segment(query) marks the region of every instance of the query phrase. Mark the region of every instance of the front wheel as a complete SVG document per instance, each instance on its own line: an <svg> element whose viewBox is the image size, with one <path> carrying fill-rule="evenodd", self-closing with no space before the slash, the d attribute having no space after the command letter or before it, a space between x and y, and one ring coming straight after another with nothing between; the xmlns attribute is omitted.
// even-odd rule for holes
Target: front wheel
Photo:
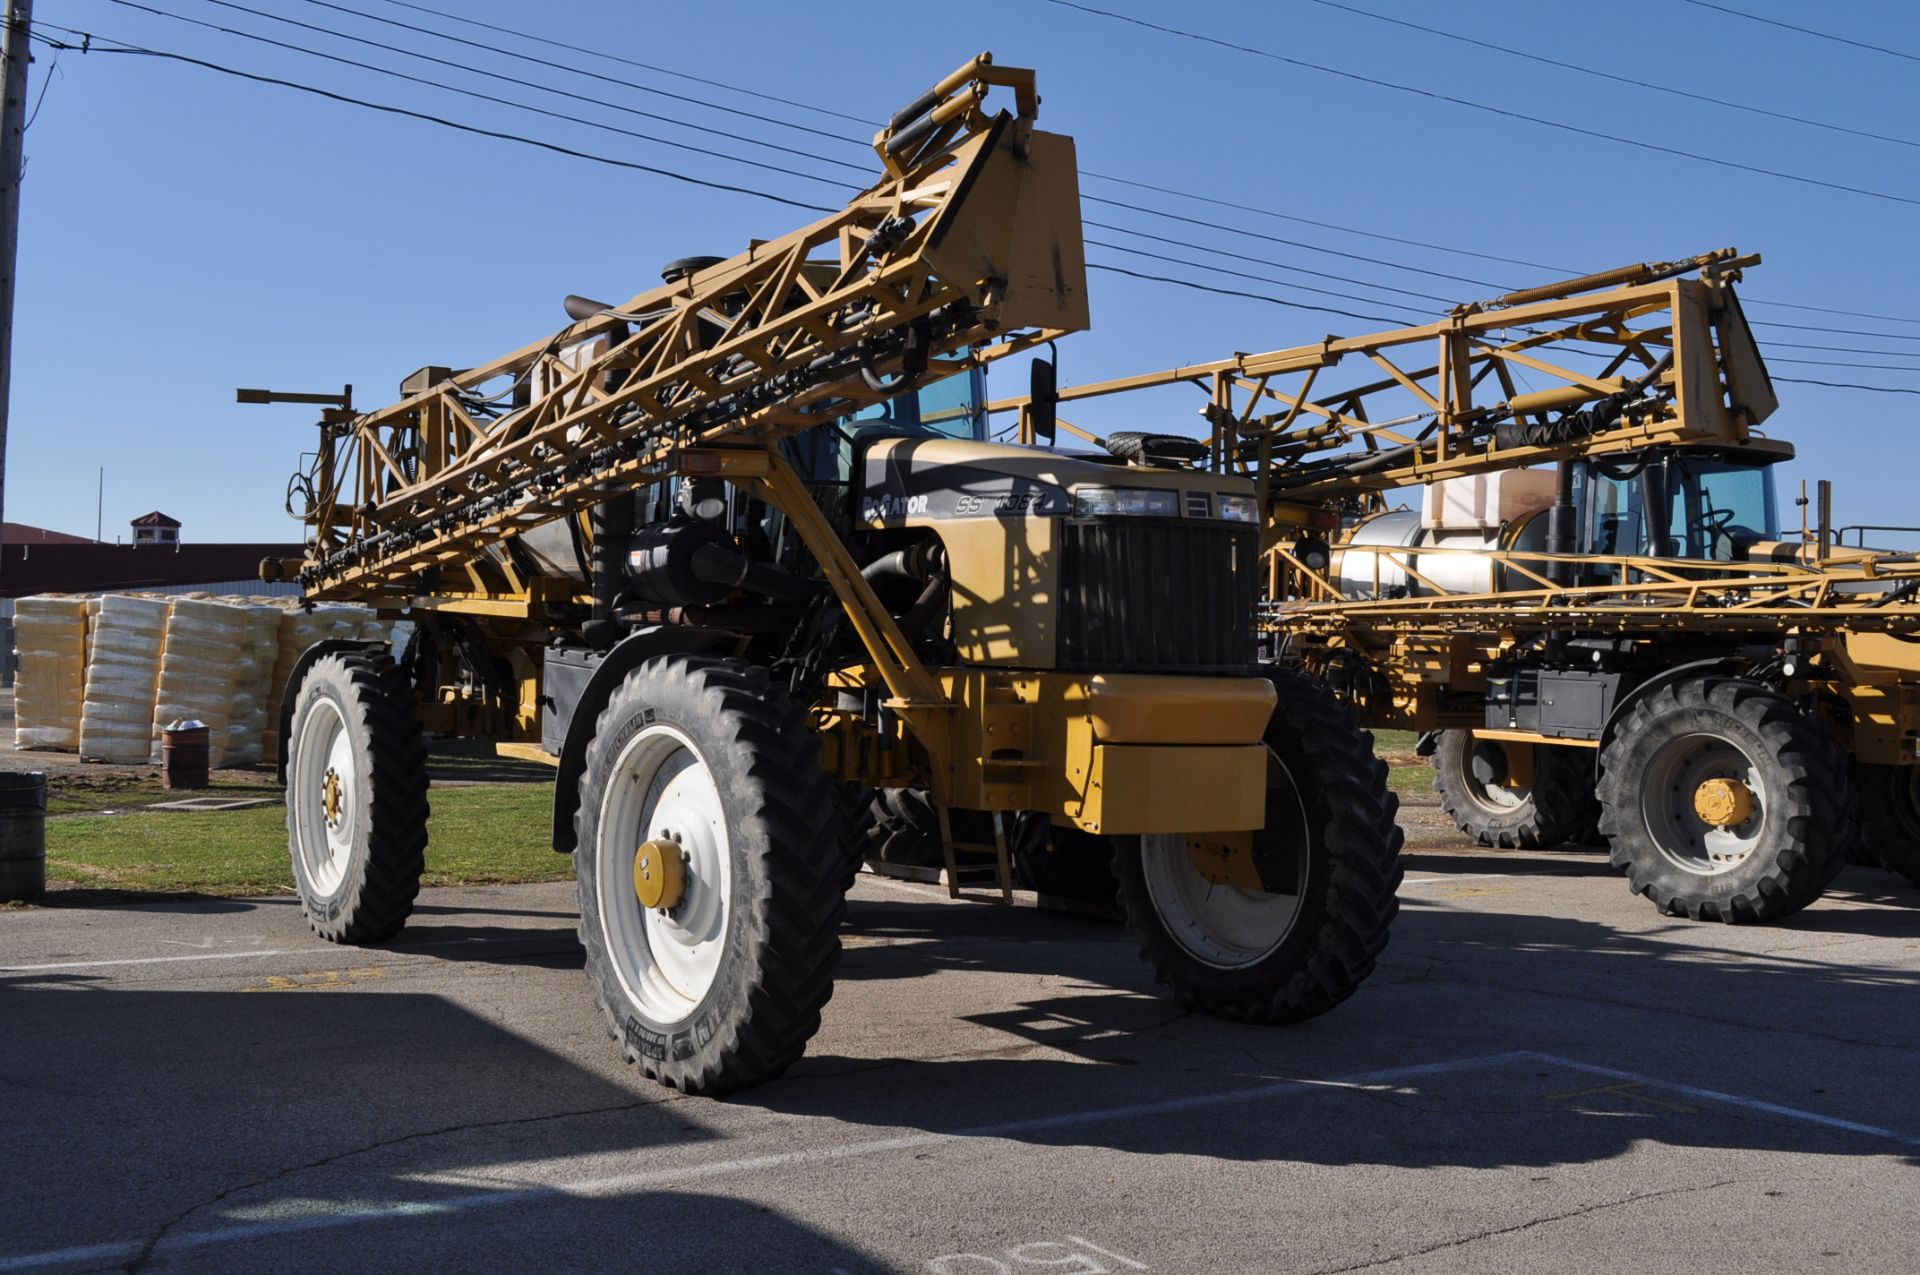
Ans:
<svg viewBox="0 0 1920 1275"><path fill-rule="evenodd" d="M1396 823L1397 800L1386 788L1387 767L1373 756L1371 738L1327 690L1302 674L1273 673L1278 700L1264 739L1268 750L1267 818L1248 853L1202 837L1163 834L1114 838L1119 902L1144 958L1183 1004L1204 1012L1254 1022L1292 1022L1322 1014L1350 996L1373 970L1397 910L1402 834Z"/></svg>
<svg viewBox="0 0 1920 1275"><path fill-rule="evenodd" d="M686 1092L724 1094L773 1079L799 1058L817 1030L838 960L846 872L829 783L803 713L758 669L730 660L672 655L650 660L628 675L598 719L581 778L575 862L586 968L612 1035L648 1076Z"/></svg>
<svg viewBox="0 0 1920 1275"><path fill-rule="evenodd" d="M1657 689L1629 709L1601 756L1602 831L1610 838L1612 863L1626 872L1631 886L1667 914L1726 922L1758 922L1782 918L1814 902L1842 867L1855 834L1852 792L1844 759L1828 734L1785 697L1754 683L1732 678L1695 678Z"/></svg>
<svg viewBox="0 0 1920 1275"><path fill-rule="evenodd" d="M304 913L317 936L334 942L360 944L388 940L403 928L419 891L427 841L428 785L424 744L410 685L387 656L351 650L316 659L297 688L286 761L286 818L293 872Z"/></svg>

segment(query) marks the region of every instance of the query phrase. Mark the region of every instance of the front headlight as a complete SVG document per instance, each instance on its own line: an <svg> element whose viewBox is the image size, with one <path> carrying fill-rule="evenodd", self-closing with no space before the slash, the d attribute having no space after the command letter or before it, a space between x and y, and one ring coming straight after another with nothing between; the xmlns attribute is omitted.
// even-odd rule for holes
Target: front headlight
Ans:
<svg viewBox="0 0 1920 1275"><path fill-rule="evenodd" d="M1165 517L1169 518L1178 516L1178 500L1175 492L1167 490L1120 487L1081 487L1074 492L1074 512L1077 517L1130 516Z"/></svg>
<svg viewBox="0 0 1920 1275"><path fill-rule="evenodd" d="M1258 522L1257 502L1253 496L1221 494L1218 498L1217 508L1219 517L1223 520L1245 522Z"/></svg>

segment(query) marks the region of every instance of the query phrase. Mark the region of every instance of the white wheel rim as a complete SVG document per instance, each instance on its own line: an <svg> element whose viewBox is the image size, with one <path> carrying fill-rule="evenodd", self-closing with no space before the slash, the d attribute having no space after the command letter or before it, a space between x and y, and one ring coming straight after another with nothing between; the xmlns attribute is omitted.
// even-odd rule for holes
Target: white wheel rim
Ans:
<svg viewBox="0 0 1920 1275"><path fill-rule="evenodd" d="M1483 782L1474 772L1475 753L1484 748L1498 748L1504 752L1504 746L1497 743L1470 739L1466 748L1460 751L1462 788L1469 798L1484 809L1497 814L1508 814L1525 806L1531 799L1531 786Z"/></svg>
<svg viewBox="0 0 1920 1275"><path fill-rule="evenodd" d="M302 868L311 887L322 896L332 895L344 881L352 855L360 794L351 736L339 705L326 696L314 697L296 738L290 798L295 818L297 850Z"/></svg>
<svg viewBox="0 0 1920 1275"><path fill-rule="evenodd" d="M1650 836L1664 858L1685 871L1706 877L1736 869L1760 844L1767 830L1768 812L1773 794L1767 790L1757 767L1741 748L1718 734L1690 733L1662 744L1643 772L1640 793L1642 815ZM1695 809L1695 795L1701 784L1713 778L1735 780L1745 785L1752 797L1751 813L1739 824L1722 827L1705 822Z"/></svg>
<svg viewBox="0 0 1920 1275"><path fill-rule="evenodd" d="M712 987L722 962L733 892L732 867L724 805L707 764L691 740L672 726L658 723L644 728L621 750L609 774L598 823L595 853L596 889L602 927L612 967L630 1002L655 1024L668 1025L690 1017ZM651 839L677 842L686 853L684 888L679 903L669 911L644 908L634 890L633 863L640 846Z"/></svg>
<svg viewBox="0 0 1920 1275"><path fill-rule="evenodd" d="M1198 960L1215 968L1234 969L1256 964L1278 948L1294 928L1310 883L1310 844L1305 807L1283 763L1269 750L1271 777L1276 772L1285 794L1277 794L1270 776L1269 834L1292 837L1299 848L1298 894L1274 894L1213 882L1200 873L1189 854L1185 834L1150 834L1141 837L1141 859L1148 895L1163 926L1176 943Z"/></svg>

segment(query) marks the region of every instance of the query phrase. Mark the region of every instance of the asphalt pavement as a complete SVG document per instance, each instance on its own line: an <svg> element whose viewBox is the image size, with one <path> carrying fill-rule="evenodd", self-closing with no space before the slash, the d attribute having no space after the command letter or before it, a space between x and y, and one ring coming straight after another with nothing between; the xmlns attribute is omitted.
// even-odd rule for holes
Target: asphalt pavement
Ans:
<svg viewBox="0 0 1920 1275"><path fill-rule="evenodd" d="M1416 807L1402 914L1379 972L1349 1004L1303 1027L1256 1028L1185 1014L1161 996L1118 927L1086 918L949 901L935 889L864 877L854 892L838 989L808 1056L780 1081L724 1101L683 1097L639 1079L607 1037L583 979L571 885L429 890L403 938L380 949L339 949L311 938L292 899L92 904L83 893L0 919L0 1270L838 1272L1087 1272L1886 1271L1920 1270L1920 1016L1900 998L1920 991L1920 894L1885 875L1850 868L1827 899L1782 926L1732 929L1658 917L1594 854L1470 851Z"/></svg>

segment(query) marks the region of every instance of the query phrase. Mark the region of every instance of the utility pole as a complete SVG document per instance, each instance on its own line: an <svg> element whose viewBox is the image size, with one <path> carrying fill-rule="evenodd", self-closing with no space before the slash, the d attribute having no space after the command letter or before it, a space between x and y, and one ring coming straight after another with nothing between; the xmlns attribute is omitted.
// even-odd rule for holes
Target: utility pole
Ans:
<svg viewBox="0 0 1920 1275"><path fill-rule="evenodd" d="M0 34L0 59L4 59L4 79L0 94L0 544L4 538L4 495L7 434L10 412L10 392L19 213L30 46L32 0L7 0L4 32Z"/></svg>

